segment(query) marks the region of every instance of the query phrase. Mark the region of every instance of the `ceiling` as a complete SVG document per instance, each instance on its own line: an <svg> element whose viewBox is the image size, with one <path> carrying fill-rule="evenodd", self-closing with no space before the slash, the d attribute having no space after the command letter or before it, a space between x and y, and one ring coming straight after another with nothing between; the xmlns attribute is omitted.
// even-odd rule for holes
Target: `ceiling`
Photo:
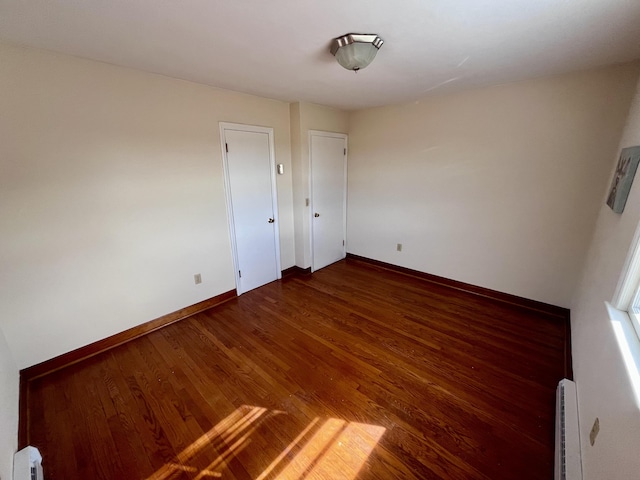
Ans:
<svg viewBox="0 0 640 480"><path fill-rule="evenodd" d="M0 41L51 50L224 88L282 100L312 102L351 110L366 107L412 101L425 96L483 85L490 85L640 59L640 0L396 0L134 0L0 0ZM379 34L385 42L373 64L356 74L340 67L328 51L331 38L350 32Z"/></svg>

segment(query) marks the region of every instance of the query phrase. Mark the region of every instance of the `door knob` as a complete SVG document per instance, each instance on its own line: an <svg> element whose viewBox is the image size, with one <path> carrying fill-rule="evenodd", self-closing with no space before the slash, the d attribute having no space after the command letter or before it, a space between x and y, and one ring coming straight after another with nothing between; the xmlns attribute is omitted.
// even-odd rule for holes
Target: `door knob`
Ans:
<svg viewBox="0 0 640 480"><path fill-rule="evenodd" d="M316 217L316 218L320 216L320 214L318 213L314 213L314 217Z"/></svg>
<svg viewBox="0 0 640 480"><path fill-rule="evenodd" d="M271 224L275 222L274 218L269 218L268 220L268 224L269 223Z"/></svg>

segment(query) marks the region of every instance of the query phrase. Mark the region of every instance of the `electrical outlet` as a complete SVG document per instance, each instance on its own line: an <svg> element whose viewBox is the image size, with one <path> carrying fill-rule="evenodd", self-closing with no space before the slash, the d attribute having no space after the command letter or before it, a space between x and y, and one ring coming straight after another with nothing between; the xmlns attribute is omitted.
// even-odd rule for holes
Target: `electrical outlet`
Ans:
<svg viewBox="0 0 640 480"><path fill-rule="evenodd" d="M201 274L195 274L194 277L195 284L201 284L202 282L202 278Z"/></svg>
<svg viewBox="0 0 640 480"><path fill-rule="evenodd" d="M600 428L599 422L599 418L596 418L593 425L589 435L590 441L591 446L594 446L596 438L599 432Z"/></svg>
<svg viewBox="0 0 640 480"><path fill-rule="evenodd" d="M402 244L400 243L398 243L396 249L399 252L403 251L402 250Z"/></svg>

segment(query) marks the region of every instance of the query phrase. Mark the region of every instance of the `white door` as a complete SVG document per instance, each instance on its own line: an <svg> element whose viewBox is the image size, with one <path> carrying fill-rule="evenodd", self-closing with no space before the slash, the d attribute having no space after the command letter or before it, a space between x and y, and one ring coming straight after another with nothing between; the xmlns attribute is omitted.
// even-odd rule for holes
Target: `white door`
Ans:
<svg viewBox="0 0 640 480"><path fill-rule="evenodd" d="M314 271L340 260L346 256L346 161L347 135L314 131L310 131L311 194L312 204L312 267Z"/></svg>
<svg viewBox="0 0 640 480"><path fill-rule="evenodd" d="M241 294L275 280L281 277L279 253L279 240L275 180L275 160L273 152L273 129L230 124L221 124L221 131L228 207L235 267L237 291Z"/></svg>

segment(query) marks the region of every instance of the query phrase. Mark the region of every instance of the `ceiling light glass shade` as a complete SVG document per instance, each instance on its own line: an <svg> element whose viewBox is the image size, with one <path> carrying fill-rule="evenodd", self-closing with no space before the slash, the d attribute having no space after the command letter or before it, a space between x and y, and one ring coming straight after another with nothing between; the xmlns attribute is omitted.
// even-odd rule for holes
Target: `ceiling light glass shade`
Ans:
<svg viewBox="0 0 640 480"><path fill-rule="evenodd" d="M384 42L381 38L374 34L348 34L334 39L331 46L331 51L340 65L349 70L357 71L367 66L372 62L381 46Z"/></svg>

